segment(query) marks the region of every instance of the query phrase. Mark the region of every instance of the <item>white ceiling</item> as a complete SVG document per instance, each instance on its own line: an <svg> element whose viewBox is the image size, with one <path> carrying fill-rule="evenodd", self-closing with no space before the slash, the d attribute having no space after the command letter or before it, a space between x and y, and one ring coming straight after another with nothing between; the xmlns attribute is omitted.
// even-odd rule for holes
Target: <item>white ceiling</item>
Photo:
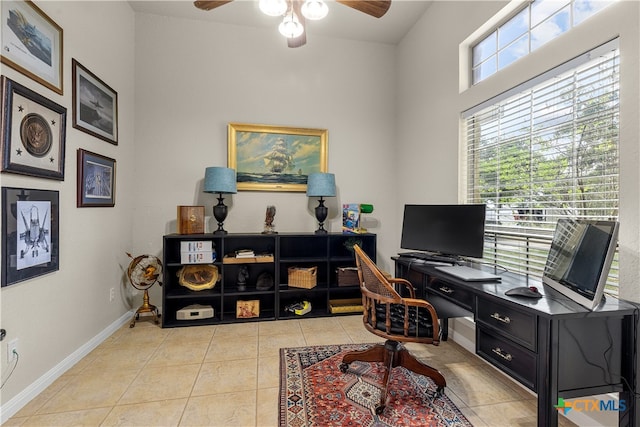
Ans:
<svg viewBox="0 0 640 427"><path fill-rule="evenodd" d="M386 14L381 18L375 18L331 0L326 0L329 7L329 15L321 21L307 21L307 43L312 43L314 34L331 37L374 42L397 44L421 16L433 0L392 0L392 4ZM208 21L228 24L267 28L272 28L276 31L281 18L265 16L258 8L257 0L237 0L209 11L204 11L196 8L191 0L175 0L171 1L159 0L130 0L129 2L135 11L153 14Z"/></svg>

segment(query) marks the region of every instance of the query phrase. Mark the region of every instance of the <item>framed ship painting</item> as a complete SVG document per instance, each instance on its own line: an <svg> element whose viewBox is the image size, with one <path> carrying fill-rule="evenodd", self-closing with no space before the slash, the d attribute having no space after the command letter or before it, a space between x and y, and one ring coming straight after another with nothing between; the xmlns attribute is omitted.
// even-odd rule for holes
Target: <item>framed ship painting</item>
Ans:
<svg viewBox="0 0 640 427"><path fill-rule="evenodd" d="M317 129L231 123L228 126L228 167L236 170L237 190L260 191L277 191L306 192L308 174L316 172L327 172L327 147L328 131L324 129Z"/></svg>

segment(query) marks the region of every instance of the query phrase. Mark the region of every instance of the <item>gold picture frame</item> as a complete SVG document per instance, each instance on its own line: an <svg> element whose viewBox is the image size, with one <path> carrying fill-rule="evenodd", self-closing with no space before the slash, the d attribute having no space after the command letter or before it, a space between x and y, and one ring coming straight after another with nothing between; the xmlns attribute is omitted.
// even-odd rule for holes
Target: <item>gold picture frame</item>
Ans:
<svg viewBox="0 0 640 427"><path fill-rule="evenodd" d="M277 191L306 192L308 174L316 172L327 172L328 145L328 131L323 129L288 127L234 123L229 123L228 128L228 167L236 170L237 190L260 191Z"/></svg>
<svg viewBox="0 0 640 427"><path fill-rule="evenodd" d="M0 25L0 38L2 42L2 49L0 55L0 61L53 91L58 94L63 95L63 29L31 1L3 1L0 4L3 19Z"/></svg>

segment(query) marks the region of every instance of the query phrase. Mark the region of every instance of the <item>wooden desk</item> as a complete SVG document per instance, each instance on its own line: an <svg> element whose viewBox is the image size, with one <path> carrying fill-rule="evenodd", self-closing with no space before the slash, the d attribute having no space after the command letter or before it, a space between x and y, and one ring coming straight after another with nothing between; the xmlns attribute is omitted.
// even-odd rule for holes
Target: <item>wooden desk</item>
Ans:
<svg viewBox="0 0 640 427"><path fill-rule="evenodd" d="M395 262L395 276L407 279L416 287L417 295L430 301L435 307L442 324L443 340L447 338L448 318L455 317L473 316L476 323L476 353L538 395L538 425L542 427L554 427L558 425L558 398L567 399L616 392L627 408L618 411L620 426L636 426L640 421L635 393L637 387L637 335L639 310L636 304L609 296L593 311L588 310L537 280L525 276L482 267L486 272L501 273L502 280L494 282L466 282L436 270L432 264L401 257L391 257ZM540 299L505 296L507 290L519 286L536 286L543 295Z"/></svg>

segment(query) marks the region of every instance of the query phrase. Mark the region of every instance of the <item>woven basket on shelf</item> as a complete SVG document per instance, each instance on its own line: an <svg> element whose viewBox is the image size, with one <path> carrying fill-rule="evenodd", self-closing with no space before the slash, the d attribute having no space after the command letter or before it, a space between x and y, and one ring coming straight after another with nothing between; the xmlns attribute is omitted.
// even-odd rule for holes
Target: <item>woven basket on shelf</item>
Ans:
<svg viewBox="0 0 640 427"><path fill-rule="evenodd" d="M317 267L312 267L307 268L301 267L290 267L288 270L288 286L292 287L310 289L315 287L317 284Z"/></svg>

